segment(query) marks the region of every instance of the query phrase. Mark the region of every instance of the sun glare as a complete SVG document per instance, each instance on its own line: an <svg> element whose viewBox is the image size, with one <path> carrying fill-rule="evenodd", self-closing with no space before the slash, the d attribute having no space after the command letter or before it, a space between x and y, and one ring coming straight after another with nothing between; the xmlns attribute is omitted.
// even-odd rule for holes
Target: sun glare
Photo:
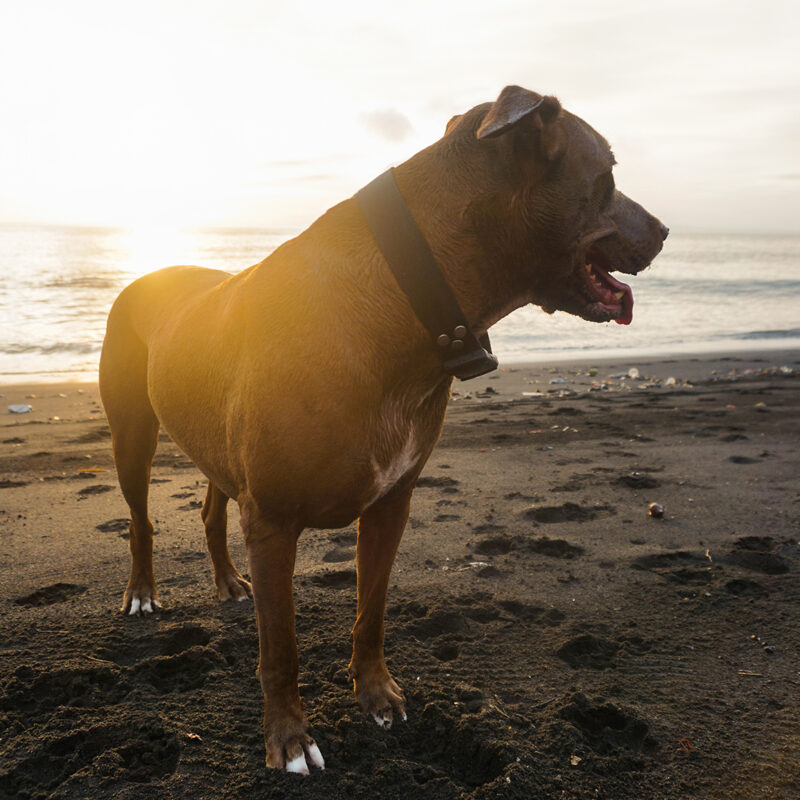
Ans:
<svg viewBox="0 0 800 800"><path fill-rule="evenodd" d="M198 248L197 236L192 231L168 226L148 225L137 225L121 234L120 250L124 255L120 268L132 280L166 266L183 265L192 262L192 254L197 254Z"/></svg>

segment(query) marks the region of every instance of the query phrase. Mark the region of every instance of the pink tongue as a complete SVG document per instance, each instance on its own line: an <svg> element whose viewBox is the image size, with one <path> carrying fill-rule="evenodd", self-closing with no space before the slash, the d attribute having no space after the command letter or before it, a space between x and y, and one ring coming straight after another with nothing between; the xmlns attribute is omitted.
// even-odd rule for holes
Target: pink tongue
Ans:
<svg viewBox="0 0 800 800"><path fill-rule="evenodd" d="M602 270L602 274L603 279L608 282L614 292L622 291L624 293L620 300L622 307L622 312L621 316L615 319L616 324L627 325L631 323L633 315L633 294L630 286L617 280L604 270ZM601 271L594 267L599 273Z"/></svg>

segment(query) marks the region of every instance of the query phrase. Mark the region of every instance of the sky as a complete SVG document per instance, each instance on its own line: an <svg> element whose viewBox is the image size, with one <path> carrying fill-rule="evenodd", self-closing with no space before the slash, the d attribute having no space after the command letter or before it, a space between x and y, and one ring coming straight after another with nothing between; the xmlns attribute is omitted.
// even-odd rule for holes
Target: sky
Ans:
<svg viewBox="0 0 800 800"><path fill-rule="evenodd" d="M261 0L138 0L135 4L97 0L2 2L0 21L0 222L135 226L212 226L299 230L389 166L401 162L440 137L450 116L496 97L504 85L515 84L555 96L609 139L619 163L615 171L618 186L678 231L800 233L800 4L793 0L663 0L654 4L633 0L522 0L274 2Z"/></svg>

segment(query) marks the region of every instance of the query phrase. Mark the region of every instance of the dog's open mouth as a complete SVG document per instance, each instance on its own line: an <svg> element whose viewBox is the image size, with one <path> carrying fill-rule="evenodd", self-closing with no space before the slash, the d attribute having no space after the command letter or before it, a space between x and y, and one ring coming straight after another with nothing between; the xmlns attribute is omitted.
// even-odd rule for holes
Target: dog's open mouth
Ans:
<svg viewBox="0 0 800 800"><path fill-rule="evenodd" d="M580 288L583 296L589 303L582 315L593 321L614 321L619 324L627 325L631 323L633 316L633 294L630 286L617 280L599 263L603 259L597 249L591 249L586 254L585 263L578 268Z"/></svg>

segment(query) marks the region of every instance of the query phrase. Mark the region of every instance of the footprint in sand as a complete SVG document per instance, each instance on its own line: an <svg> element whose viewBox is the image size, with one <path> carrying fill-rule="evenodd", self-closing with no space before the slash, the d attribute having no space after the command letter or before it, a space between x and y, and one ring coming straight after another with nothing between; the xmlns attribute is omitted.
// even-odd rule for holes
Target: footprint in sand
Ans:
<svg viewBox="0 0 800 800"><path fill-rule="evenodd" d="M326 563L339 563L353 560L355 557L355 553L353 549L349 548L334 548L323 555L322 561Z"/></svg>
<svg viewBox="0 0 800 800"><path fill-rule="evenodd" d="M76 728L66 734L49 729L41 732L33 749L22 748L9 757L10 773L18 784L34 791L18 794L12 791L14 797L53 796L53 787L61 787L54 794L61 794L77 773L88 774L97 768L97 763L113 764L114 781L131 781L133 786L149 785L151 781L166 777L176 770L181 751L178 733L172 730L166 731L158 715L133 712L126 708L114 714L114 720L93 725L90 733L88 728Z"/></svg>
<svg viewBox="0 0 800 800"><path fill-rule="evenodd" d="M458 657L460 651L458 645L452 642L444 642L435 646L432 651L434 657L441 661L446 662L451 661Z"/></svg>
<svg viewBox="0 0 800 800"><path fill-rule="evenodd" d="M650 489L660 487L661 483L650 475L639 472L632 472L616 478L613 483L633 489Z"/></svg>
<svg viewBox="0 0 800 800"><path fill-rule="evenodd" d="M551 539L547 537L531 540L527 545L527 548L535 553L555 558L566 559L572 559L584 554L585 550L581 547L570 543L562 539Z"/></svg>
<svg viewBox="0 0 800 800"><path fill-rule="evenodd" d="M99 524L95 526L96 530L103 532L116 532L122 539L130 539L130 520L126 518L116 518ZM154 529L153 534L154 536L160 533L159 529Z"/></svg>
<svg viewBox="0 0 800 800"><path fill-rule="evenodd" d="M605 505L597 505L590 507L583 507L575 503L567 502L559 506L541 506L529 508L522 512L522 516L526 519L545 524L565 522L582 522L594 519L602 515L612 515L617 512L613 507Z"/></svg>
<svg viewBox="0 0 800 800"><path fill-rule="evenodd" d="M474 549L476 553L489 556L504 555L510 552L514 547L514 542L512 538L504 535L498 535L484 539L477 544Z"/></svg>
<svg viewBox="0 0 800 800"><path fill-rule="evenodd" d="M557 656L575 669L583 667L587 667L600 670L605 669L611 665L620 649L620 643L587 633L573 638L564 643L556 652Z"/></svg>
<svg viewBox="0 0 800 800"><path fill-rule="evenodd" d="M204 685L209 673L226 670L228 665L222 654L212 647L199 644L176 650L173 654L160 655L142 660L132 670L134 680L148 683L161 694L181 693L198 689Z"/></svg>
<svg viewBox="0 0 800 800"><path fill-rule="evenodd" d="M559 710L558 716L570 723L580 732L582 740L592 750L601 755L610 754L622 750L639 753L650 753L658 747L658 743L654 737L650 735L650 726L638 713L610 702L593 701L580 694L575 694L565 706Z"/></svg>
<svg viewBox="0 0 800 800"><path fill-rule="evenodd" d="M106 425L89 431L72 440L72 443L93 443L102 441L110 438L111 436L110 430Z"/></svg>
<svg viewBox="0 0 800 800"><path fill-rule="evenodd" d="M664 553L657 553L641 556L633 560L631 566L635 569L647 571L657 574L669 581L680 585L699 584L707 584L711 582L719 571L718 565L711 563L703 554L686 551L673 551Z"/></svg>
<svg viewBox="0 0 800 800"><path fill-rule="evenodd" d="M329 534L329 540L334 543L342 547L351 546L355 546L357 539L357 534L351 531L339 532L338 531Z"/></svg>
<svg viewBox="0 0 800 800"><path fill-rule="evenodd" d="M463 791L441 790L443 769L439 764L446 765L446 775L460 785L472 788L487 785L486 790L476 789L475 794L491 796L499 793L493 788L513 760L512 753L490 733L482 716L464 714L464 707L474 702L474 710L478 711L482 705L483 693L470 687L462 686L456 688L456 696L463 706L459 708L450 700L441 703L428 702L417 719L413 737L397 737L397 756L406 764L412 765L414 774L419 786L427 785L439 790L431 792L409 791L410 796L428 795L435 796L465 795ZM458 656L444 646L437 657L449 661ZM435 754L433 762L430 754Z"/></svg>
<svg viewBox="0 0 800 800"><path fill-rule="evenodd" d="M472 632L474 627L467 615L458 610L445 608L435 608L423 617L414 620L406 626L407 633L422 641L447 636L459 638Z"/></svg>
<svg viewBox="0 0 800 800"><path fill-rule="evenodd" d="M554 627L558 627L565 618L565 614L557 609L523 603L517 600L501 600L496 604L506 612L517 619L524 622L530 621Z"/></svg>
<svg viewBox="0 0 800 800"><path fill-rule="evenodd" d="M25 486L29 485L30 481L24 481L8 479L2 479L0 482L0 489L11 488L16 488Z"/></svg>
<svg viewBox="0 0 800 800"><path fill-rule="evenodd" d="M741 597L742 596L759 597L767 594L767 590L758 582L746 579L732 579L725 584L725 590L730 594Z"/></svg>
<svg viewBox="0 0 800 800"><path fill-rule="evenodd" d="M426 476L418 478L416 485L419 488L440 488L447 493L456 493L459 491L456 487L459 485L459 481L447 476Z"/></svg>
<svg viewBox="0 0 800 800"><path fill-rule="evenodd" d="M787 573L790 568L790 563L785 557L777 552L785 545L789 545L792 543L779 541L769 536L747 536L737 539L725 560L737 566L767 575L777 575Z"/></svg>
<svg viewBox="0 0 800 800"><path fill-rule="evenodd" d="M310 581L319 586L328 588L341 589L357 585L357 574L355 570L351 569L345 569L343 570L327 571L311 576Z"/></svg>
<svg viewBox="0 0 800 800"><path fill-rule="evenodd" d="M85 496L100 494L111 491L116 487L109 485L94 484L84 487L77 492L78 495Z"/></svg>
<svg viewBox="0 0 800 800"><path fill-rule="evenodd" d="M121 684L119 667L109 662L102 666L88 666L80 665L46 668L36 665L19 667L10 675L3 688L3 707L34 713L40 720L46 713L61 707L93 708L115 705L126 692ZM38 768L41 772L41 763Z"/></svg>
<svg viewBox="0 0 800 800"><path fill-rule="evenodd" d="M15 604L25 606L41 606L50 605L66 601L72 597L83 593L88 590L86 586L64 583L59 583L43 587L27 595L14 599Z"/></svg>

